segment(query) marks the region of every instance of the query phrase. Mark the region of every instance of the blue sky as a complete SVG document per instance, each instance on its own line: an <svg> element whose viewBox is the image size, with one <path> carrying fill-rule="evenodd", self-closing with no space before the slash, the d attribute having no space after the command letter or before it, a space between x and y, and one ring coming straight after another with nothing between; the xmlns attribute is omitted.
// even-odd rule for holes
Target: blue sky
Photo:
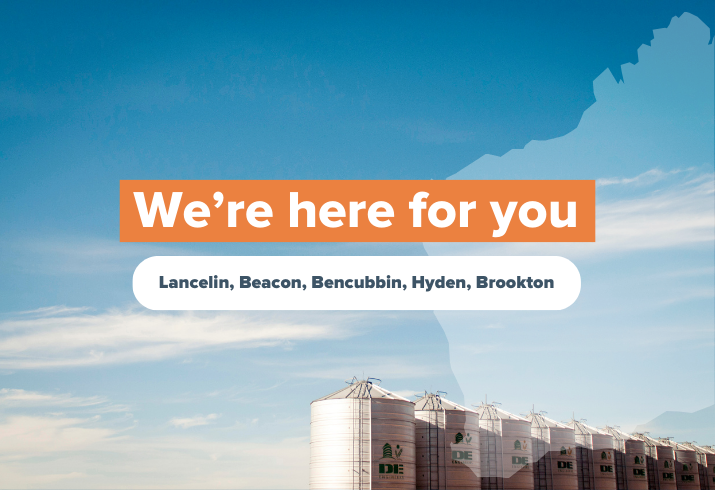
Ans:
<svg viewBox="0 0 715 490"><path fill-rule="evenodd" d="M0 5L0 276L0 437L0 488L307 488L309 401L335 390L352 375L382 376L386 388L405 394L440 389L457 402L475 403L486 394L517 414L536 403L558 420L577 410L592 423L636 425L666 410L696 411L713 402L713 388L678 393L671 405L653 383L644 384L645 396L635 396L615 365L647 373L647 366L670 356L693 367L713 387L713 306L712 171L712 33L715 10L710 2L548 3L520 3L355 5L263 3L113 5L24 3ZM597 247L454 247L432 244L122 244L118 242L118 179L440 179L444 178L600 178ZM131 294L132 271L145 257L163 254L410 254L428 253L559 254L574 260L584 279L581 300L568 311L535 315L426 313L170 314L146 312ZM685 11L693 13L680 37L666 35L651 48L638 49ZM563 364L571 365L565 388L523 376L540 365L544 377L558 375ZM664 77L642 69L647 56ZM645 222L632 237L618 231ZM663 383L674 389L681 382L677 375ZM592 388L594 378L608 396Z"/></svg>

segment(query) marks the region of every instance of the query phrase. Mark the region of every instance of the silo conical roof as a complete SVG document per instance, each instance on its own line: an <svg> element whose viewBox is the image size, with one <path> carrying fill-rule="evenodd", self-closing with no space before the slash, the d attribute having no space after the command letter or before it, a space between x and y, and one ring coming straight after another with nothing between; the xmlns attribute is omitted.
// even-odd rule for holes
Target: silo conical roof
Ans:
<svg viewBox="0 0 715 490"><path fill-rule="evenodd" d="M530 421L533 426L545 428L572 428L565 425L538 413L531 412L526 416L526 420Z"/></svg>
<svg viewBox="0 0 715 490"><path fill-rule="evenodd" d="M660 441L644 433L633 433L632 436L637 439L643 441L647 445L652 447L657 446L667 446Z"/></svg>
<svg viewBox="0 0 715 490"><path fill-rule="evenodd" d="M692 442L683 442L682 445L701 453L705 453L709 452L708 448L703 446L700 446Z"/></svg>
<svg viewBox="0 0 715 490"><path fill-rule="evenodd" d="M659 438L658 441L660 444L672 447L677 450L686 451L694 451L695 449L684 444L679 443L674 441L667 438Z"/></svg>
<svg viewBox="0 0 715 490"><path fill-rule="evenodd" d="M446 399L436 394L426 393L425 395L414 402L416 411L425 411L448 410L455 410L475 413L474 411L468 408Z"/></svg>
<svg viewBox="0 0 715 490"><path fill-rule="evenodd" d="M314 402L333 399L345 399L349 398L364 399L391 399L405 401L409 402L409 400L386 390L378 385L369 380L355 380L346 387L324 397L314 400Z"/></svg>
<svg viewBox="0 0 715 490"><path fill-rule="evenodd" d="M617 440L631 440L635 438L623 431L618 428L609 426L605 426L603 431L613 436Z"/></svg>
<svg viewBox="0 0 715 490"><path fill-rule="evenodd" d="M482 403L479 407L475 407L474 411L478 414L480 419L489 419L512 420L516 420L528 422L527 420L522 417L513 414L499 408L492 404Z"/></svg>
<svg viewBox="0 0 715 490"><path fill-rule="evenodd" d="M577 421L572 419L567 426L573 429L576 435L605 435L604 432L594 427L588 425L580 421Z"/></svg>
<svg viewBox="0 0 715 490"><path fill-rule="evenodd" d="M677 451L681 451L685 454L690 453L694 453L696 454L702 451L691 443L679 443L665 438L661 438L660 441L673 447Z"/></svg>

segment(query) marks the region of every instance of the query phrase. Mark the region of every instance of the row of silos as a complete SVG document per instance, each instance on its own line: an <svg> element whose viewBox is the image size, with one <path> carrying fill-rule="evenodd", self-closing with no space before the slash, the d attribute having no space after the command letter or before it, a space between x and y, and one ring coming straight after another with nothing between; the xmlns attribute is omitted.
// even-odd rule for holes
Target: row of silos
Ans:
<svg viewBox="0 0 715 490"><path fill-rule="evenodd" d="M677 443L668 439L658 439L662 444L673 448L675 457L675 470L678 489L689 490L701 490L701 484L699 475L697 451L692 448L682 444Z"/></svg>
<svg viewBox="0 0 715 490"><path fill-rule="evenodd" d="M644 442L635 438L615 427L606 426L603 431L613 437L614 447L616 484L618 490L648 490L648 482L646 460L646 450Z"/></svg>
<svg viewBox="0 0 715 490"><path fill-rule="evenodd" d="M523 417L505 411L493 404L484 403L472 409L453 403L438 394L426 394L414 402L386 390L371 380L359 381L355 379L346 387L311 403L311 443L310 488L328 490L348 489L515 490L715 490L715 452L710 448L652 438L646 434L628 434L615 427L597 429L575 420L565 425L534 411Z"/></svg>
<svg viewBox="0 0 715 490"><path fill-rule="evenodd" d="M645 447L648 484L648 489L659 490L677 490L677 482L675 472L675 461L676 459L674 449L669 445L662 444L659 440L651 437L647 434L639 433L634 433L632 437L643 442Z"/></svg>
<svg viewBox="0 0 715 490"><path fill-rule="evenodd" d="M698 464L698 471L701 490L715 490L715 447L707 446L700 446L689 442L687 442L682 444L682 445L695 451L696 453Z"/></svg>

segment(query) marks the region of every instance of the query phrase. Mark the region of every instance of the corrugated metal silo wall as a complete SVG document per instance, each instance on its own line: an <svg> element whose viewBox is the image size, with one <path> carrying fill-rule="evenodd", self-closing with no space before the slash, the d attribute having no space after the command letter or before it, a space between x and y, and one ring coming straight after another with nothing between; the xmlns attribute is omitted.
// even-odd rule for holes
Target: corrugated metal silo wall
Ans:
<svg viewBox="0 0 715 490"><path fill-rule="evenodd" d="M707 477L705 479L706 486L705 487L706 490L715 490L715 454L706 454L706 473Z"/></svg>
<svg viewBox="0 0 715 490"><path fill-rule="evenodd" d="M702 450L703 449L697 448L696 452L698 464L698 473L700 484L700 490L709 490L707 468L707 459L706 461L707 453Z"/></svg>
<svg viewBox="0 0 715 490"><path fill-rule="evenodd" d="M697 454L694 450L675 448L675 460L676 458L675 470L678 490L700 490L700 482L697 463Z"/></svg>
<svg viewBox="0 0 715 490"><path fill-rule="evenodd" d="M371 401L371 424L372 468L371 488L375 490L411 490L416 488L415 455L416 457L414 406L411 402L392 399L373 399Z"/></svg>
<svg viewBox="0 0 715 490"><path fill-rule="evenodd" d="M626 488L629 490L648 490L648 484L645 442L631 439L624 441L625 451L625 466Z"/></svg>
<svg viewBox="0 0 715 490"><path fill-rule="evenodd" d="M479 430L479 421L475 413L455 410L419 410L415 412L416 430L415 440L417 455L416 459L417 489L434 490L479 490L481 486Z"/></svg>
<svg viewBox="0 0 715 490"><path fill-rule="evenodd" d="M539 427L532 424L531 433L532 437L534 466L533 470L534 476L534 490L578 490L578 485L574 430L568 428L552 427Z"/></svg>
<svg viewBox="0 0 715 490"><path fill-rule="evenodd" d="M651 438L641 434L634 435L644 441L646 453L646 461L648 484L649 490L676 490L677 487L674 470L674 453L672 447L662 445L657 441Z"/></svg>
<svg viewBox="0 0 715 490"><path fill-rule="evenodd" d="M590 490L595 488L595 466L593 458L594 453L593 448L592 434L584 432L575 434L576 452L576 460L578 479L578 490ZM615 485L611 490L615 490Z"/></svg>
<svg viewBox="0 0 715 490"><path fill-rule="evenodd" d="M657 456L657 464L656 473L658 485L658 490L673 490L677 489L677 484L675 476L675 455L672 447L662 446L656 446Z"/></svg>
<svg viewBox="0 0 715 490"><path fill-rule="evenodd" d="M594 490L617 490L616 477L614 441L612 436L604 434L591 434L593 448L592 453L594 473Z"/></svg>
<svg viewBox="0 0 715 490"><path fill-rule="evenodd" d="M625 437L614 436L616 469L617 483L618 490L648 490L648 485L645 450L645 443L641 441L623 438Z"/></svg>
<svg viewBox="0 0 715 490"><path fill-rule="evenodd" d="M487 419L481 418L479 422L480 428L480 443L482 486L482 490L533 490L532 444L530 432L530 423L523 420L501 419Z"/></svg>
<svg viewBox="0 0 715 490"><path fill-rule="evenodd" d="M370 399L346 398L320 401L311 404L310 477L309 486L313 490L370 489L370 439L371 423Z"/></svg>

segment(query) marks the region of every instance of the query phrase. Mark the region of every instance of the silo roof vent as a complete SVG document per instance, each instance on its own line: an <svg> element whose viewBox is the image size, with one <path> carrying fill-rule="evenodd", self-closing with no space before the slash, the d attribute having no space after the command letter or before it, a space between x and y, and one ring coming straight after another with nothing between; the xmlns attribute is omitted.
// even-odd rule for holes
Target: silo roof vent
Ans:
<svg viewBox="0 0 715 490"><path fill-rule="evenodd" d="M475 412L470 409L448 400L439 395L439 392L435 394L427 393L423 396L414 402L416 411L431 411L450 410L454 410L470 412Z"/></svg>
<svg viewBox="0 0 715 490"><path fill-rule="evenodd" d="M314 402L333 399L345 399L349 398L362 399L389 399L400 400L409 402L409 400L386 390L373 381L380 381L375 378L370 378L358 381L356 377L349 381L348 386L324 397L314 400Z"/></svg>
<svg viewBox="0 0 715 490"><path fill-rule="evenodd" d="M513 420L528 421L522 417L513 414L501 409L492 404L483 403L477 407L473 410L480 415L480 419L492 419L509 420Z"/></svg>
<svg viewBox="0 0 715 490"><path fill-rule="evenodd" d="M652 437L645 433L633 433L632 436L636 439L643 441L648 446L652 447L661 446L666 446L662 442Z"/></svg>
<svg viewBox="0 0 715 490"><path fill-rule="evenodd" d="M575 430L575 434L582 435L594 435L592 434L600 435L604 434L602 431L594 427L590 426L579 420L579 421L572 419L567 426Z"/></svg>
<svg viewBox="0 0 715 490"><path fill-rule="evenodd" d="M634 439L630 435L616 427L609 426L605 426L603 431L613 436L617 440L629 440Z"/></svg>
<svg viewBox="0 0 715 490"><path fill-rule="evenodd" d="M570 428L565 425L558 422L547 417L540 413L536 413L532 411L525 418L532 423L532 426L544 428Z"/></svg>

